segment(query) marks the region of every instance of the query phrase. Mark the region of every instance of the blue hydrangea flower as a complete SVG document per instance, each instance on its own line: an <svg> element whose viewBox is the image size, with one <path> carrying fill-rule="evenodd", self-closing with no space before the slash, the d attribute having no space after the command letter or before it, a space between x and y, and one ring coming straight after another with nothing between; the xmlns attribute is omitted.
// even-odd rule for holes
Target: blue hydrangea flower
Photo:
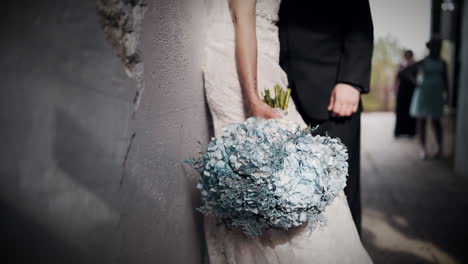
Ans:
<svg viewBox="0 0 468 264"><path fill-rule="evenodd" d="M347 149L338 139L320 136L312 136L311 129L302 130L297 126L282 119L272 119L250 118L243 122L226 126L221 135L212 139L204 153L198 158L188 161L200 174L198 186L202 195L203 205L199 210L204 213L217 216L229 227L240 227L247 236L256 236L269 229L287 229L307 223L312 229L321 221L323 211L345 187L348 172Z"/></svg>

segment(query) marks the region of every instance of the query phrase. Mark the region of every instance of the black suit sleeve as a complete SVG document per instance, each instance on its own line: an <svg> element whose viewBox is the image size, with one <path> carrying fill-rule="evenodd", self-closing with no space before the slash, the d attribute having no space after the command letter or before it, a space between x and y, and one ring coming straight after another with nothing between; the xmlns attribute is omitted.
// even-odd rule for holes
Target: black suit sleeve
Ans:
<svg viewBox="0 0 468 264"><path fill-rule="evenodd" d="M356 0L354 1L347 1L347 7L344 16L342 16L343 20L344 41L343 46L343 52L340 59L339 69L337 79L337 83L346 83L358 87L362 94L369 92L372 53L373 49L373 26L369 3L368 0Z"/></svg>

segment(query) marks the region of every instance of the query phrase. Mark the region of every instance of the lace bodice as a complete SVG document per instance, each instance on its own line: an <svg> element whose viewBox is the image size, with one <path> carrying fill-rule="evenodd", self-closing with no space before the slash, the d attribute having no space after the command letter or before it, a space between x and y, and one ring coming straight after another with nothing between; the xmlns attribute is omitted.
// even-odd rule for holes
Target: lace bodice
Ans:
<svg viewBox="0 0 468 264"><path fill-rule="evenodd" d="M282 0L257 0L256 8L256 12L257 16L265 19L269 21L270 22L274 22L278 21L278 14L281 1Z"/></svg>
<svg viewBox="0 0 468 264"><path fill-rule="evenodd" d="M218 49L222 49L229 52L230 56L234 56L235 34L229 4L229 0L206 0L207 12L207 31L206 37L207 41L206 48L209 50ZM278 20L278 16L281 0L257 0L256 5L256 10L257 24L256 22L257 32L258 56L260 59L265 58L272 60L275 64L279 62L279 48L278 29L276 23Z"/></svg>

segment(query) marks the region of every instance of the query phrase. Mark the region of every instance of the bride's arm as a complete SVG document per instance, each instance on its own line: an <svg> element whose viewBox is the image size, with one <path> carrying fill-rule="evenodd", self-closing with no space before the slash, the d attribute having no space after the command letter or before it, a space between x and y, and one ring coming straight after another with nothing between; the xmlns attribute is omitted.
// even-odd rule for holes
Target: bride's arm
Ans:
<svg viewBox="0 0 468 264"><path fill-rule="evenodd" d="M236 40L235 44L236 60L238 73L241 85L247 100L252 116L267 118L278 118L279 116L266 104L262 101L258 93L257 86L257 49L256 26L256 0L231 0L230 2L235 31Z"/></svg>

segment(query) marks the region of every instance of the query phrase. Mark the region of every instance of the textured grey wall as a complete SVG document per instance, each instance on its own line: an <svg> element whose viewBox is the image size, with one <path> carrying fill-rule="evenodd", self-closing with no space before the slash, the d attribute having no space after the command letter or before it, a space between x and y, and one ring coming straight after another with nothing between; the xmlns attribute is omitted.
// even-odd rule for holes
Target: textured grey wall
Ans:
<svg viewBox="0 0 468 264"><path fill-rule="evenodd" d="M1 165L0 190L2 231L6 233L9 253L18 255L17 260L23 258L24 263L75 263L94 262L109 263L116 258L120 239L118 224L120 213L119 183L123 173L122 164L129 139L128 125L133 109L131 103L136 91L133 81L127 77L119 60L106 42L97 21L95 2L90 0L84 1L63 1L45 0L32 2L23 0L4 2L0 17L0 26L5 35L0 44L3 55L0 61L0 71L2 75L1 122L0 138L2 142L0 151Z"/></svg>
<svg viewBox="0 0 468 264"><path fill-rule="evenodd" d="M0 245L16 262L29 263L198 263L202 252L200 216L192 210L197 201L192 172L181 164L181 160L197 150L196 140L206 142L208 132L201 77L196 62L198 58L196 44L202 15L192 9L193 1L152 1L144 27L144 63L149 65L146 69L146 89L142 96L140 107L135 111L134 100L137 89L135 83L126 76L122 64L106 41L98 22L95 1L51 0L31 1L19 0L5 2L0 10L0 27L3 36L0 45L3 54L0 63L2 95L0 99L0 141Z"/></svg>
<svg viewBox="0 0 468 264"><path fill-rule="evenodd" d="M462 12L463 19L462 20L462 30L461 57L462 55L461 62L460 77L457 110L457 127L455 157L455 169L458 174L463 175L468 178L468 106L468 3L463 5L464 10Z"/></svg>
<svg viewBox="0 0 468 264"><path fill-rule="evenodd" d="M124 234L123 252L122 257L125 263L153 263L147 260L159 259L157 263L197 263L201 261L203 248L200 215L193 210L198 198L192 170L183 165L180 161L192 155L198 150L197 141L206 142L208 138L207 115L204 99L200 66L201 29L203 21L202 16L201 1L187 0L161 0L150 2L143 22L142 43L143 62L145 66L145 88L135 120L136 136L132 145L126 167L129 177L125 177L125 214L122 219L123 229L132 231Z"/></svg>

